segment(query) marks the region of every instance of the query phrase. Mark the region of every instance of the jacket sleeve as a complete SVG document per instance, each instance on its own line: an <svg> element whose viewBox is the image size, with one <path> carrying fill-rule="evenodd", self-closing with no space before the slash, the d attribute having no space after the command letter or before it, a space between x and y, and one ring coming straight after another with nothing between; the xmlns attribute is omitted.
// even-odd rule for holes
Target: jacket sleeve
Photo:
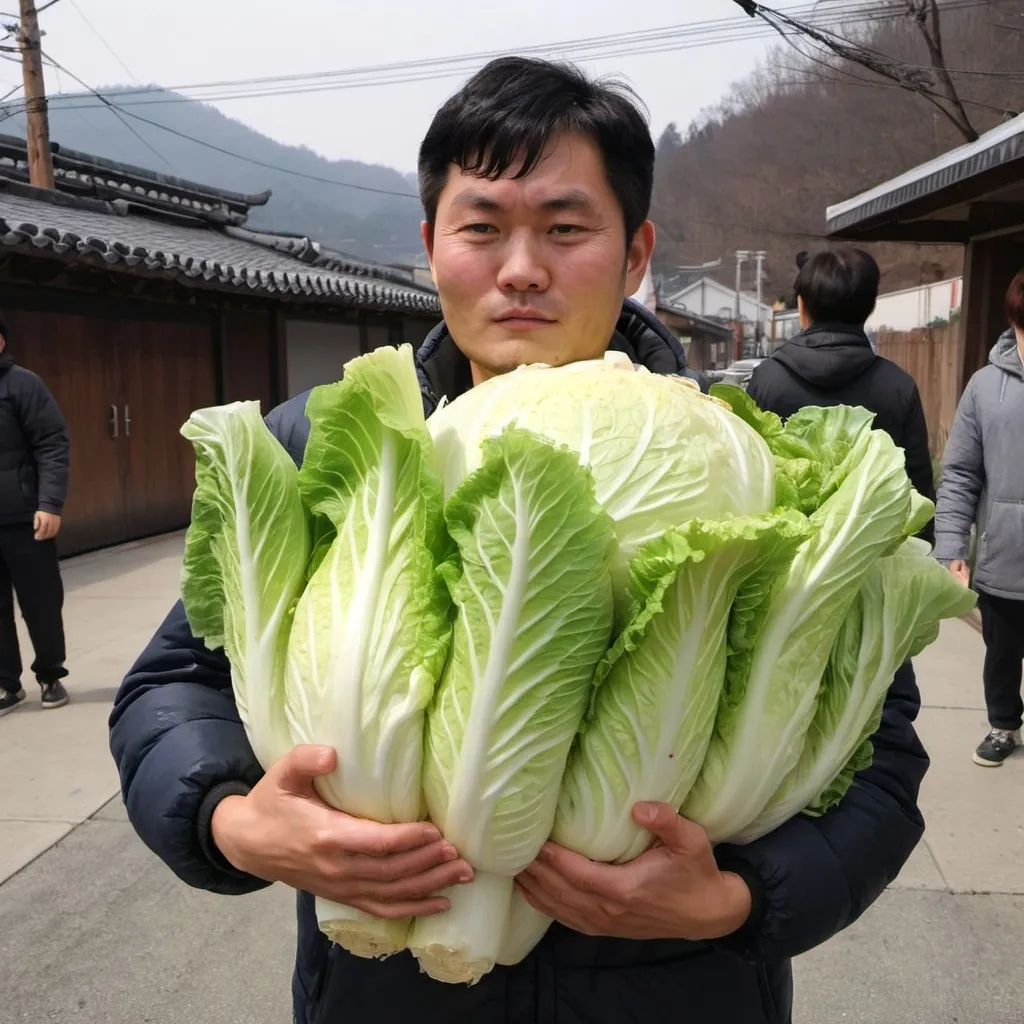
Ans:
<svg viewBox="0 0 1024 1024"><path fill-rule="evenodd" d="M935 496L934 476L928 440L928 432L926 420L918 388L914 385L904 426L903 437L907 472L913 487L923 496L934 502ZM918 535L930 543L934 543L934 520Z"/></svg>
<svg viewBox="0 0 1024 1024"><path fill-rule="evenodd" d="M770 411L772 396L768 379L769 369L767 371L768 359L754 368L746 389L747 393L761 409Z"/></svg>
<svg viewBox="0 0 1024 1024"><path fill-rule="evenodd" d="M796 956L818 945L854 922L896 877L923 834L925 823L915 801L929 761L912 725L921 704L912 664L908 661L898 670L887 696L880 726L873 737L874 755L872 766L858 773L842 802L818 819L799 815L748 846L720 846L715 853L722 868L737 871L752 888L754 910L746 926L724 943L749 959L770 960Z"/></svg>
<svg viewBox="0 0 1024 1024"><path fill-rule="evenodd" d="M960 401L946 448L935 516L936 541L934 555L938 560L968 559L970 552L970 538L985 480L982 434L977 416L975 382L971 380Z"/></svg>
<svg viewBox="0 0 1024 1024"><path fill-rule="evenodd" d="M263 776L236 710L227 659L222 651L212 652L191 634L181 602L177 603L119 687L110 719L110 747L119 771L122 793L129 819L142 840L187 884L221 893L243 893L264 887L268 883L235 870L214 846L209 825L217 802L229 793L245 793Z"/></svg>
<svg viewBox="0 0 1024 1024"><path fill-rule="evenodd" d="M15 391L18 417L36 468L38 487L38 510L60 515L67 496L69 472L69 442L65 421L55 400L40 378L32 374L25 374L24 385Z"/></svg>

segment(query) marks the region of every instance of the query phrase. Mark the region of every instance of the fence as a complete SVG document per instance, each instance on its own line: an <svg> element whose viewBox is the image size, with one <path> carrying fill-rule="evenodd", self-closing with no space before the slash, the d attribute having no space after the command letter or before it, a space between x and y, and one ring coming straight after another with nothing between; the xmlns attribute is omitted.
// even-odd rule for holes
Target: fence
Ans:
<svg viewBox="0 0 1024 1024"><path fill-rule="evenodd" d="M933 328L921 328L905 331L880 331L876 338L878 353L901 366L914 378L921 396L929 433L929 442L932 453L941 458L952 424L959 399L958 346L959 323Z"/></svg>

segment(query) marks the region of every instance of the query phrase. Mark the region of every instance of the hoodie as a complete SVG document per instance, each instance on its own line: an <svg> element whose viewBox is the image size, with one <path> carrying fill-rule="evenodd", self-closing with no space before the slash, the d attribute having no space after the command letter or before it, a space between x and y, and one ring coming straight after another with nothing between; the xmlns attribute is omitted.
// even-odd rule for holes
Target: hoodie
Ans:
<svg viewBox="0 0 1024 1024"><path fill-rule="evenodd" d="M978 541L974 583L977 589L998 597L1024 600L1024 445L1020 440L1024 425L1024 365L1013 329L1002 334L991 351L989 364L973 375L962 396L946 448L936 514L936 557L943 561L969 558L972 526L977 525Z"/></svg>

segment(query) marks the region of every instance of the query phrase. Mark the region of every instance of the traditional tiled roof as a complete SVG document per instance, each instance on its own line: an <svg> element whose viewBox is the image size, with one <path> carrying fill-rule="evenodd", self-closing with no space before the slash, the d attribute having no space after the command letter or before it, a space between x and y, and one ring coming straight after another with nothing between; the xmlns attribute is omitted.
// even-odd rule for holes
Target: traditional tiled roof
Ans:
<svg viewBox="0 0 1024 1024"><path fill-rule="evenodd" d="M282 301L322 302L367 309L440 313L436 292L416 282L408 271L371 264L330 251L309 238L256 231L245 227L249 206L265 204L270 195L245 196L68 151L54 154L56 191L36 188L25 183L24 142L0 135L0 251L15 250L67 261L98 265L136 274L174 278L186 285L262 295Z"/></svg>

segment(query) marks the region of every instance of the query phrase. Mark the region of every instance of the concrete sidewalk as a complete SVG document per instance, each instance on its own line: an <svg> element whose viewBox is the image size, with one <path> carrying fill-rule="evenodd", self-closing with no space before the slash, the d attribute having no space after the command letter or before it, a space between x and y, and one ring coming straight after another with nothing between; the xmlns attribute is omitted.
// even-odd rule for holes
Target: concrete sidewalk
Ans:
<svg viewBox="0 0 1024 1024"><path fill-rule="evenodd" d="M0 794L0 962L17 967L2 986L0 1022L74 1021L78 1024L230 1024L269 1024L288 1020L288 980L294 940L292 893L280 885L248 898L227 899L189 890L143 847L125 819L107 743L106 719L115 687L176 596L181 536L78 559L65 564L72 705L44 715L35 702L0 721L0 777L10 781ZM970 754L986 729L979 678L984 648L976 631L963 622L945 623L940 638L916 663L925 705L917 725L933 761L920 798L928 826L927 836L897 881L854 926L796 962L797 1024L1022 1024L1024 1007L1024 756L1016 756L997 771L975 767Z"/></svg>
<svg viewBox="0 0 1024 1024"><path fill-rule="evenodd" d="M63 564L70 703L65 709L43 713L38 702L39 691L26 671L25 680L28 703L0 720L0 777L6 782L0 800L0 883L99 810L118 790L117 774L107 746L107 719L118 684L169 609L175 598L183 539L180 534L68 560ZM25 665L31 664L31 647L19 618L19 633Z"/></svg>

